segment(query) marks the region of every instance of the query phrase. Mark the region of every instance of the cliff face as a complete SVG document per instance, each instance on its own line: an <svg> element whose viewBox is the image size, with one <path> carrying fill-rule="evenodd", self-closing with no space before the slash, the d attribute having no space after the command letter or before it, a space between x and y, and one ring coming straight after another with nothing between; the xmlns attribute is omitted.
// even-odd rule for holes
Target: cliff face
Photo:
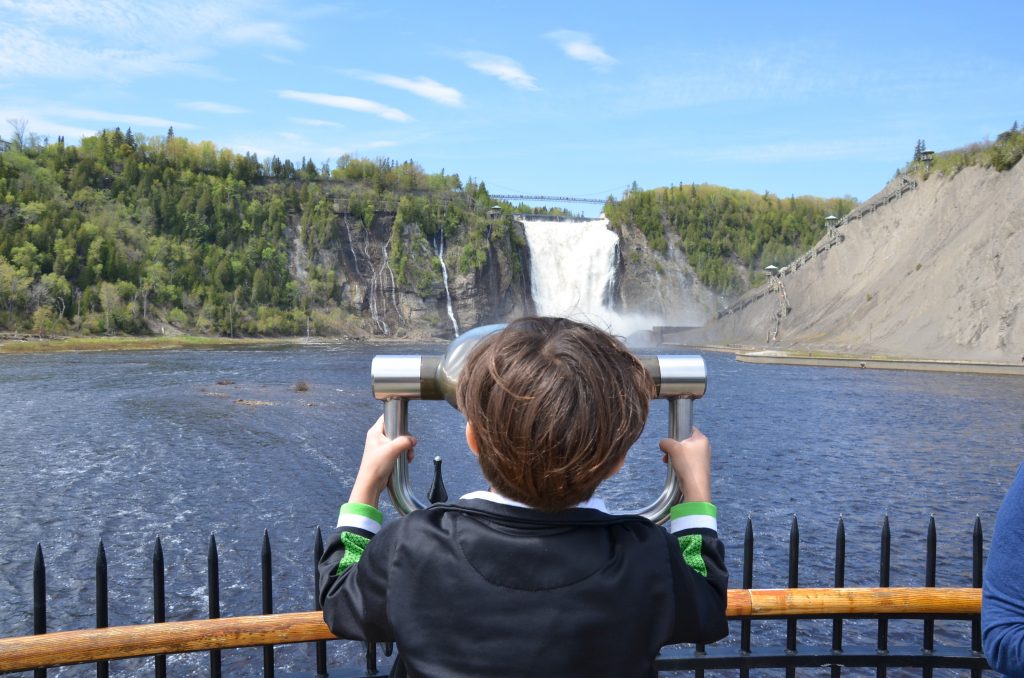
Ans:
<svg viewBox="0 0 1024 678"><path fill-rule="evenodd" d="M649 318L651 325L690 327L701 326L727 305L727 299L718 295L700 283L679 246L679 237L674 234L667 234L669 245L666 255L650 249L640 229L627 225L616 229L620 239L615 293L612 305L619 313Z"/></svg>
<svg viewBox="0 0 1024 678"><path fill-rule="evenodd" d="M482 242L468 243L469 235L459 229L456 236L442 240L439 233L430 242L415 222L395 226L395 215L378 213L366 229L360 219L339 213L331 240L313 251L303 246L299 224L293 224L289 257L291 272L302 285L335 284L350 313L347 324L355 336L404 338L417 340L450 339L458 332L480 325L503 321L532 311L529 276L529 253L519 224L498 236L489 229ZM466 264L466 249L473 246L479 265ZM330 282L320 282L326 276Z"/></svg>
<svg viewBox="0 0 1024 678"><path fill-rule="evenodd" d="M893 200L885 199L900 187L895 182L865 205L876 207L840 227L841 243L824 239L799 266L787 266L781 279L791 311L781 313L775 341L769 341L781 305L779 292L767 293L745 307L708 325L704 332L689 335L688 340L732 344L740 346L941 359L1013 362L1024 360L1024 162L1005 172L967 166L954 176L932 176Z"/></svg>

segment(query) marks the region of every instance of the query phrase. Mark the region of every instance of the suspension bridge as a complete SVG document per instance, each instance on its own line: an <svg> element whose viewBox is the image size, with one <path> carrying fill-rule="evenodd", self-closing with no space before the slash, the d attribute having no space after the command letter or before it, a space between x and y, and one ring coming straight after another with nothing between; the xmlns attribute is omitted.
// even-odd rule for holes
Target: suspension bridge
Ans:
<svg viewBox="0 0 1024 678"><path fill-rule="evenodd" d="M490 198L505 200L511 202L519 201L522 202L528 201L557 202L595 204L604 205L607 199L587 198L560 196L528 195L508 195L490 194Z"/></svg>

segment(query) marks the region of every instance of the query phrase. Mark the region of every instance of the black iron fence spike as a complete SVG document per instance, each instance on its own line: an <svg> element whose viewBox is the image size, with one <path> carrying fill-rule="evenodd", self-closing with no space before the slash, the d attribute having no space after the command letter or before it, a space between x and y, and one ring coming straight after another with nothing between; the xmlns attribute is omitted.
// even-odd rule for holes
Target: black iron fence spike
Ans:
<svg viewBox="0 0 1024 678"><path fill-rule="evenodd" d="M272 562L271 557L271 547L268 528L265 527L261 552L262 592L262 613L266 615L273 614ZM263 674L265 678L274 678L274 645L265 645L263 649Z"/></svg>
<svg viewBox="0 0 1024 678"><path fill-rule="evenodd" d="M109 626L109 606L107 562L103 540L100 539L97 550L95 579L96 601L96 628L105 628ZM97 661L96 666L96 678L109 678L109 661Z"/></svg>
<svg viewBox="0 0 1024 678"><path fill-rule="evenodd" d="M885 514L882 526L880 542L879 573L879 587L889 587L890 583L891 563L891 532L889 515ZM877 631L877 651L881 656L888 653L888 619L879 619ZM880 678L884 678L887 674L886 666L879 666L876 671L876 675Z"/></svg>
<svg viewBox="0 0 1024 678"><path fill-rule="evenodd" d="M935 516L933 512L929 518L927 533L925 587L934 587L936 583L936 549L937 545ZM934 618L925 618L923 624L923 637L922 650L924 654L931 654L934 650L934 631L935 623ZM922 673L923 678L932 678L933 672L932 667L924 667Z"/></svg>
<svg viewBox="0 0 1024 678"><path fill-rule="evenodd" d="M971 586L980 589L983 585L983 534L980 515L976 515L972 533L972 573ZM977 616L971 620L971 651L980 656L982 651L981 619ZM972 673L972 678L978 678L982 675L980 669L974 669Z"/></svg>
<svg viewBox="0 0 1024 678"><path fill-rule="evenodd" d="M320 576L318 566L324 552L324 544L320 527L318 524L315 529L313 553L313 577L314 588L313 592L314 606L318 612L322 609L319 599L319 592ZM327 660L326 641L316 641L314 645L315 653L315 678L327 678Z"/></svg>
<svg viewBox="0 0 1024 678"><path fill-rule="evenodd" d="M837 589L845 586L846 535L843 517L840 515L836 531L834 585ZM832 652L837 655L841 654L843 649L843 620L837 616L832 622ZM841 675L842 669L841 664L833 664L831 668L831 675L837 677Z"/></svg>
<svg viewBox="0 0 1024 678"><path fill-rule="evenodd" d="M753 587L753 567L754 537L751 514L748 514L744 534L743 547L742 586L745 590ZM752 624L750 618L743 618L740 624L741 629L740 648L741 654L747 655L751 654ZM748 678L750 673L749 667L742 667L740 673L741 678Z"/></svg>
<svg viewBox="0 0 1024 678"><path fill-rule="evenodd" d="M440 456L435 456L433 460L433 478L428 491L427 499L431 504L438 503L442 503L448 501L448 494L443 481L442 474L442 460Z"/></svg>
<svg viewBox="0 0 1024 678"><path fill-rule="evenodd" d="M788 588L798 588L799 552L799 526L797 517L794 513L791 524L789 543L788 576ZM797 650L797 622L795 618L787 619L786 648L787 653L795 654ZM787 666L786 671L787 678L795 678L795 666Z"/></svg>
<svg viewBox="0 0 1024 678"><path fill-rule="evenodd" d="M972 536L972 587L979 588L983 585L983 531L980 516L976 516L973 527Z"/></svg>
<svg viewBox="0 0 1024 678"><path fill-rule="evenodd" d="M166 608L165 593L165 575L164 558L161 540L157 535L154 547L152 559L153 589L153 611L154 623L161 623L166 621L165 612ZM155 655L154 660L154 677L161 678L166 678L166 655Z"/></svg>
<svg viewBox="0 0 1024 678"><path fill-rule="evenodd" d="M37 542L33 566L33 635L45 634L47 630L46 615L46 579L45 562L41 542ZM46 669L36 669L33 673L34 678L44 678L47 674Z"/></svg>
<svg viewBox="0 0 1024 678"><path fill-rule="evenodd" d="M208 618L213 619L220 618L219 563L218 547L215 533L211 533L208 543L207 561ZM210 674L211 678L219 678L222 674L222 657L221 650L211 650L209 656Z"/></svg>

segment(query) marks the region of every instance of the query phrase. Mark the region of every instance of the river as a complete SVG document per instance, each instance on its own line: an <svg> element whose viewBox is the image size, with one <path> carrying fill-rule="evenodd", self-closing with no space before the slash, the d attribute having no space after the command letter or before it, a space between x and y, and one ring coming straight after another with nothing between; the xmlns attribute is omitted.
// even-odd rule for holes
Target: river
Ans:
<svg viewBox="0 0 1024 678"><path fill-rule="evenodd" d="M47 561L50 630L89 627L93 622L93 571L99 540L104 540L110 575L111 625L147 622L152 611L150 580L154 540L160 536L167 565L168 620L201 618L206 612L206 552L211 532L220 546L223 616L260 613L260 546L268 529L274 557L275 612L312 610L312 543L318 524L328 537L356 469L365 431L382 410L369 389L370 359L381 353L441 354L444 345L358 344L200 350L0 356L0 633L5 636L31 633L32 558L38 542ZM1009 377L749 365L735 362L730 354L707 353L708 394L695 404L695 423L711 437L714 453L714 495L734 586L739 586L742 535L749 515L755 529L755 587L786 585L786 550L792 516L799 517L801 586L831 585L836 523L844 518L847 540L847 585L877 584L880 525L888 514L893 534L892 585L923 585L925 536L930 515L938 525L938 586L970 586L970 535L976 515L981 517L987 549L996 510L1024 453L1024 380ZM460 415L445 403L412 403L409 425L420 441L411 474L424 494L430 481L429 458L442 456L450 496L481 487L482 479L462 441ZM616 509L645 505L661 490L665 472L655 445L666 429L665 403L655 402L647 429L622 473L599 492ZM281 646L277 651L279 671L312 671L311 649ZM225 652L225 669L232 675L250 675L262 660L258 649ZM359 650L351 643L331 643L332 665L357 666ZM171 657L172 675L201 674L205 656ZM140 663L117 662L113 670L129 676ZM65 669L59 675L88 675L92 669ZM863 627L864 642L873 642L874 625ZM938 634L961 634L963 626L944 628ZM777 637L778 622L764 636Z"/></svg>

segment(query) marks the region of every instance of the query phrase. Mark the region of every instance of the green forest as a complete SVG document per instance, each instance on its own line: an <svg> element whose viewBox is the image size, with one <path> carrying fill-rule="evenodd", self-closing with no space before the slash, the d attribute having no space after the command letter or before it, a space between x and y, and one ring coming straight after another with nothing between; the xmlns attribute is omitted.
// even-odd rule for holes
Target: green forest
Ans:
<svg viewBox="0 0 1024 678"><path fill-rule="evenodd" d="M760 194L715 186L690 184L646 191L629 190L623 199L606 205L605 212L612 226L632 225L642 230L651 249L664 253L668 250L670 236L677 236L682 250L702 283L717 291L734 295L761 281L763 267L772 264L779 266L787 264L806 251L826 233L825 216L843 217L857 202L851 198L824 199L804 196L781 199L770 193Z"/></svg>
<svg viewBox="0 0 1024 678"><path fill-rule="evenodd" d="M338 283L339 270L310 255L310 265L297 277L289 259L298 245L310 254L339 245L338 233L345 228L375 232L386 245L398 289L424 296L441 273L431 245L441 235L456 245L451 266L464 275L482 269L494 243L524 244L511 214L531 208L501 203L498 216L484 183L443 173L427 174L416 162L343 156L332 166L236 153L207 141L194 143L173 134L149 137L114 129L83 139L78 146L20 138L0 144L0 330L39 334L147 334L164 324L189 333L240 336L338 334L351 327L367 326L368 301L343 295ZM676 241L704 284L720 292L737 294L757 282L762 265L787 263L823 235L826 214L841 216L855 205L853 199L785 198L706 185L685 185L643 191L635 186L619 199L609 198L604 209L614 228L637 226L652 249L665 255ZM568 214L561 209L534 212Z"/></svg>
<svg viewBox="0 0 1024 678"><path fill-rule="evenodd" d="M340 297L333 271L313 265L300 280L289 272L289 253L296 233L308 252L328 245L339 228L338 209L346 212L355 230L380 228L387 216L395 233L404 234L403 224L415 223L426 239L441 231L464 242L457 265L462 272L476 269L486 258L486 240L503 235L486 213L491 204L484 185L443 174L427 175L416 163L341 157L333 168L272 157L265 160L173 136L148 138L118 129L83 139L81 145L8 143L0 155L0 328L38 333L148 333L155 317L184 331L225 335L298 335L306 332L311 318L324 330L357 321L365 309ZM411 280L406 238L391 238L389 245L399 284L415 286L422 281Z"/></svg>

